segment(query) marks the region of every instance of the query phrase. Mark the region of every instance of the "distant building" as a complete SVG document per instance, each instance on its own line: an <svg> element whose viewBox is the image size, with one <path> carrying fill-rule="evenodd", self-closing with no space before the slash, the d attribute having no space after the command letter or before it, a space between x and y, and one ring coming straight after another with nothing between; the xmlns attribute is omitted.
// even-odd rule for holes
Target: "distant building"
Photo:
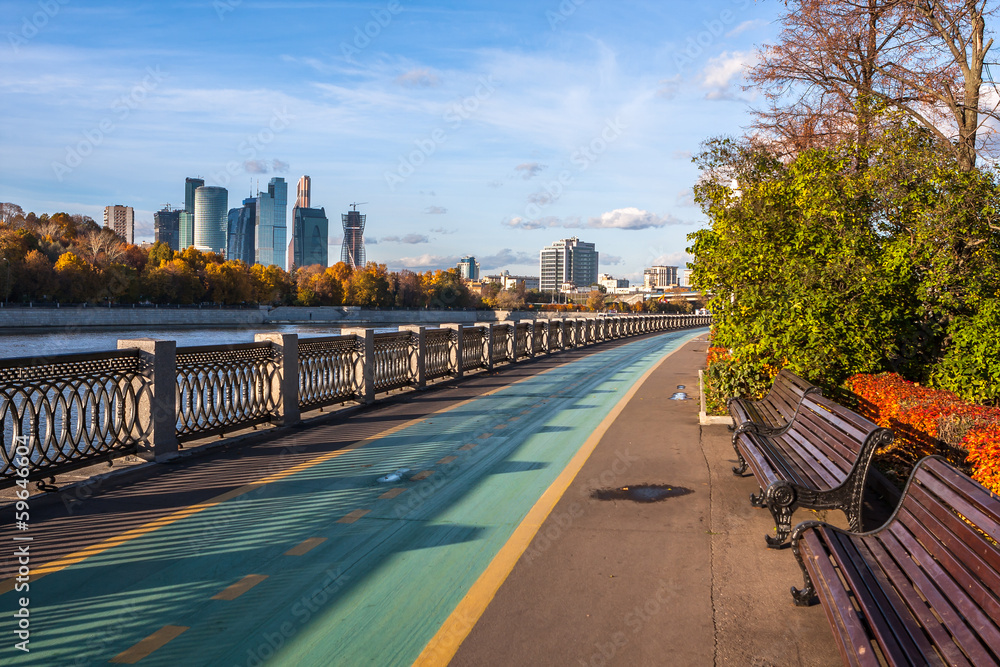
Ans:
<svg viewBox="0 0 1000 667"><path fill-rule="evenodd" d="M561 288L564 283L571 283L578 287L587 287L597 282L599 254L596 250L594 244L580 241L577 237L560 240L542 249L540 256L540 290L544 292L555 292Z"/></svg>
<svg viewBox="0 0 1000 667"><path fill-rule="evenodd" d="M178 246L178 250L183 250L190 246L194 245L194 224L195 202L195 193L198 187L204 186L205 182L202 178L185 178L185 206L179 217Z"/></svg>
<svg viewBox="0 0 1000 667"><path fill-rule="evenodd" d="M480 266L474 256L465 256L458 262L457 267L458 270L462 279L472 281L478 281L480 278Z"/></svg>
<svg viewBox="0 0 1000 667"><path fill-rule="evenodd" d="M253 265L255 261L255 235L257 199L253 197L244 198L242 207L230 209L228 214L227 259L242 261L249 265Z"/></svg>
<svg viewBox="0 0 1000 667"><path fill-rule="evenodd" d="M257 199L255 242L255 262L267 266L273 264L285 269L287 238L286 214L287 210L287 183L281 177L272 177L269 182L267 192L260 192Z"/></svg>
<svg viewBox="0 0 1000 667"><path fill-rule="evenodd" d="M366 263L366 258L363 234L365 228L366 216L356 211L356 204L354 210L342 215L342 221L344 236L341 255L341 260L353 268L364 267Z"/></svg>
<svg viewBox="0 0 1000 667"><path fill-rule="evenodd" d="M134 244L134 212L133 207L120 205L106 206L104 212L104 227L110 229L127 243Z"/></svg>
<svg viewBox="0 0 1000 667"><path fill-rule="evenodd" d="M648 290L659 289L676 286L678 277L677 273L678 267L674 266L654 266L644 270L644 288Z"/></svg>
<svg viewBox="0 0 1000 667"><path fill-rule="evenodd" d="M329 224L324 208L295 207L293 211L293 239L291 245L292 264L297 267L308 266L318 264L326 268L329 264L328 250Z"/></svg>
<svg viewBox="0 0 1000 667"><path fill-rule="evenodd" d="M679 272L678 287L691 287L691 276L694 270L685 268L680 270Z"/></svg>
<svg viewBox="0 0 1000 667"><path fill-rule="evenodd" d="M297 191L295 207L304 208L311 208L311 178L307 175L303 175L299 180L297 186Z"/></svg>
<svg viewBox="0 0 1000 667"><path fill-rule="evenodd" d="M515 290L523 287L526 290L538 290L540 285L539 277L534 276L512 275L506 269L499 274L487 276L482 280L485 282L490 282L498 284L503 289L511 289Z"/></svg>
<svg viewBox="0 0 1000 667"><path fill-rule="evenodd" d="M615 293L614 290L622 288L629 288L629 279L617 279L608 274L600 274L598 278L598 284L606 289L608 293Z"/></svg>
<svg viewBox="0 0 1000 667"><path fill-rule="evenodd" d="M227 249L228 223L228 192L225 188L217 186L202 186L195 189L194 220L194 246L199 250L205 252L213 252L225 254Z"/></svg>
<svg viewBox="0 0 1000 667"><path fill-rule="evenodd" d="M180 215L184 211L180 209L170 209L168 205L163 209L154 213L154 240L160 242L165 243L174 251L182 249L179 244Z"/></svg>

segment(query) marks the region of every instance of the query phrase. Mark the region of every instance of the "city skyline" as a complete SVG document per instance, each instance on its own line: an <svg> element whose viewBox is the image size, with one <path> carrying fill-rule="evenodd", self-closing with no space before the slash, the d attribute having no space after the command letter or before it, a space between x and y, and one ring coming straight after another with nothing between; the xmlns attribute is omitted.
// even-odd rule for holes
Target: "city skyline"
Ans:
<svg viewBox="0 0 1000 667"><path fill-rule="evenodd" d="M313 177L324 207L339 213L352 201L365 201L371 220L367 256L396 270L448 268L464 255L476 254L486 271L529 272L546 242L580 231L602 248L602 269L638 281L647 265L685 263L686 236L704 221L689 192L699 173L689 159L704 138L737 133L747 122L747 94L740 89L740 68L752 60L754 46L774 38L777 7L741 0L712 0L702 3L487 3L311 3L298 10L261 2L224 0L200 5L166 3L125 8L93 2L54 2L34 27L40 4L5 2L0 60L0 103L8 120L0 198L39 213L83 213L99 221L105 206L118 202L135 208L135 241L153 240L153 214L181 197L177 184L193 174L241 199L250 179ZM329 240L329 256L338 256L341 240L335 231Z"/></svg>

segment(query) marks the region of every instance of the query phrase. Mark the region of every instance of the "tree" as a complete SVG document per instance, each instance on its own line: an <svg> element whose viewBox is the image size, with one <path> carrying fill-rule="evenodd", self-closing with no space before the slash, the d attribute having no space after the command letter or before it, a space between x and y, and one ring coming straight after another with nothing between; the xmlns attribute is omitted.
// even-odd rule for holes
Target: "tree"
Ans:
<svg viewBox="0 0 1000 667"><path fill-rule="evenodd" d="M392 304L389 294L389 286L388 273L385 265L369 262L365 267L354 270L349 281L348 296L348 302L352 305L367 307L386 307Z"/></svg>
<svg viewBox="0 0 1000 667"><path fill-rule="evenodd" d="M253 286L254 299L259 303L267 303L273 305L288 305L295 299L295 284L294 279L277 265L268 265L254 264L250 269L251 282Z"/></svg>
<svg viewBox="0 0 1000 667"><path fill-rule="evenodd" d="M174 252L167 243L160 241L155 241L153 245L149 248L147 263L151 268L155 268L164 262L169 261L174 258Z"/></svg>
<svg viewBox="0 0 1000 667"><path fill-rule="evenodd" d="M142 282L142 294L147 298L155 303L166 304L170 303L187 304L197 303L201 301L204 294L205 288L195 270L186 262L178 258L164 263L148 272Z"/></svg>
<svg viewBox="0 0 1000 667"><path fill-rule="evenodd" d="M605 302L605 294L599 290L591 290L588 295L587 304L588 309L595 312L603 311Z"/></svg>
<svg viewBox="0 0 1000 667"><path fill-rule="evenodd" d="M789 0L778 42L761 49L759 63L749 71L750 82L764 89L770 106L757 112L755 127L773 139L771 145L792 154L811 147L830 146L849 138L863 157L881 110L894 107L925 127L943 147L953 152L960 168L967 171L975 165L984 118L998 118L996 106L986 106L982 94L984 61L993 41L985 39L986 19L993 12L984 0Z"/></svg>
<svg viewBox="0 0 1000 667"><path fill-rule="evenodd" d="M55 296L58 289L58 282L53 263L41 252L37 250L31 250L25 258L21 274L23 279L18 281L15 287L16 293L12 292L11 297L16 297L28 301L38 301Z"/></svg>
<svg viewBox="0 0 1000 667"><path fill-rule="evenodd" d="M24 212L21 206L7 202L0 202L0 224L11 229L15 226L15 221L20 218L23 222Z"/></svg>
<svg viewBox="0 0 1000 667"><path fill-rule="evenodd" d="M205 280L208 298L214 303L229 305L235 305L244 303L254 300L254 287L249 268L245 263L239 260L232 260L221 263L210 263L205 266Z"/></svg>
<svg viewBox="0 0 1000 667"><path fill-rule="evenodd" d="M74 303L81 303L95 300L97 291L97 273L92 265L72 252L66 252L60 256L54 267L59 285L59 296L64 300Z"/></svg>

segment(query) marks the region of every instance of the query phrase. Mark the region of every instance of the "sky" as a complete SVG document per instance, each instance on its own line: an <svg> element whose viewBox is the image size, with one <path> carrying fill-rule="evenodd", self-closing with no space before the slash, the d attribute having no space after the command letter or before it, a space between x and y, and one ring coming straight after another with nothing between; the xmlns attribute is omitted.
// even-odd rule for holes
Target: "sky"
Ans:
<svg viewBox="0 0 1000 667"><path fill-rule="evenodd" d="M760 45L775 40L782 3L747 0L657 1L614 0L298 2L224 0L105 3L72 0L0 3L0 199L39 213L81 213L101 222L106 205L119 204L135 207L136 242L153 239L152 214L164 206L183 207L185 176L228 188L231 208L278 176L289 182L289 216L299 176L311 176L313 207L324 207L330 220L330 260L340 258L341 215L354 203L367 215L366 256L395 270L449 268L465 255L476 256L484 273L538 274L539 250L554 241L574 236L597 245L601 272L640 281L643 268L658 264L685 265L687 235L707 222L691 196L699 172L690 159L710 137L742 134L757 95L743 89L742 73Z"/></svg>

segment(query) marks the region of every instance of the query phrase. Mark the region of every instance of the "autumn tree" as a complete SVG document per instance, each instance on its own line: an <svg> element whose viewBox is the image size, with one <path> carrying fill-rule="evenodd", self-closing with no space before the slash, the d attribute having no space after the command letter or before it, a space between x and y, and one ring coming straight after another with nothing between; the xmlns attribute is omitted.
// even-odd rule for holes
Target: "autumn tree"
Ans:
<svg viewBox="0 0 1000 667"><path fill-rule="evenodd" d="M604 309L605 301L605 294L599 290L591 290L588 295L587 304L588 309L592 311L598 312Z"/></svg>

